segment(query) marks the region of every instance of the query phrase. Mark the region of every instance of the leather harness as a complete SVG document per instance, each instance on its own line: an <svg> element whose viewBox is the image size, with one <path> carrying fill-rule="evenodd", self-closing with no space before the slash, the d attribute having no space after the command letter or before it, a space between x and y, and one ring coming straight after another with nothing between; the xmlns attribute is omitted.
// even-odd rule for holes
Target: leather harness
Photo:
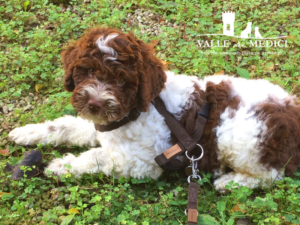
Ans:
<svg viewBox="0 0 300 225"><path fill-rule="evenodd" d="M94 124L96 130L101 131L99 132L104 132L113 130L118 128L122 126L131 121L135 121L140 115L141 113L138 109L137 107L136 107L132 109L127 116L125 116L122 120L118 121L115 121L107 125Z"/></svg>
<svg viewBox="0 0 300 225"><path fill-rule="evenodd" d="M197 143L200 139L203 133L204 129L208 116L209 108L209 104L205 104L201 109L201 110L197 116L195 128L191 135L187 133L187 132L182 126L174 117L173 115L168 112L162 100L157 96L152 103L160 114L164 117L166 123L178 141L178 143L174 145L160 155L156 156L155 160L158 165L166 169L177 169L187 165L176 159L176 156L184 154L187 150L189 152L197 147Z"/></svg>
<svg viewBox="0 0 300 225"><path fill-rule="evenodd" d="M155 157L155 160L158 165L164 169L177 169L186 166L188 166L176 158L176 157L185 153L187 157L189 152L198 147L201 147L202 152L201 155L203 154L203 149L198 143L204 131L205 125L208 118L209 110L211 106L207 103L202 106L200 111L197 116L196 123L194 131L190 134L186 131L182 125L175 119L173 115L168 112L163 102L160 97L156 97L152 102L156 109L164 118L166 123L179 142L171 147L161 154ZM187 207L188 225L196 225L198 216L197 206L199 185L198 182L191 182L188 178L189 184L188 204ZM102 132L114 130L124 125L129 122L137 119L140 115L140 111L134 107L126 117L119 121L111 123L107 125L103 125L95 124L95 129Z"/></svg>

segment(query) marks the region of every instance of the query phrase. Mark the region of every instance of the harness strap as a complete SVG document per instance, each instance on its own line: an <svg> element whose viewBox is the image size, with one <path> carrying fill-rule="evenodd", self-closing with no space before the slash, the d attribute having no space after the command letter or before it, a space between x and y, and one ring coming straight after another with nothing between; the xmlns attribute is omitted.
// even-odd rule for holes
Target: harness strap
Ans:
<svg viewBox="0 0 300 225"><path fill-rule="evenodd" d="M160 155L156 156L155 160L158 165L165 168L172 167L178 168L186 165L182 163L182 162L174 158L179 155L186 151L190 151L194 149L197 145L197 143L200 139L203 133L206 121L207 121L206 115L208 115L208 109L206 114L201 111L197 116L195 128L192 134L190 136L187 132L183 127L167 110L162 100L157 96L152 103L160 114L164 117L166 123L170 129L177 139L178 143L174 145ZM204 106L205 110L210 107Z"/></svg>

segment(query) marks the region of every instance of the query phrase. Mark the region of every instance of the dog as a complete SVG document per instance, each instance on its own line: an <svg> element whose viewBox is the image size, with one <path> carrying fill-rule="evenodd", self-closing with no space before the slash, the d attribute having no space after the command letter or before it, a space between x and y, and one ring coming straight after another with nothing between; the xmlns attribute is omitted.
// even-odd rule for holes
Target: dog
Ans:
<svg viewBox="0 0 300 225"><path fill-rule="evenodd" d="M239 36L243 38L247 38L251 37L251 28L252 22L248 22L247 25L247 27L241 32L241 36Z"/></svg>
<svg viewBox="0 0 300 225"><path fill-rule="evenodd" d="M109 176L114 172L115 178L120 176L139 178L148 177L156 179L164 172L156 163L154 158L170 148L176 141L166 123L151 102L159 95L167 109L189 133L193 132L198 113L206 102L210 104L209 116L200 143L204 150L204 155L198 164L199 170L213 173L215 189L223 192L228 182L233 181L249 188L259 188L270 187L274 181L282 179L284 175L292 176L300 162L300 111L297 97L290 95L280 87L265 80L249 80L223 75L206 76L203 80L195 76L178 75L166 70L164 63L154 55L154 47L135 37L133 33L126 33L110 28L93 28L85 33L83 37L69 45L61 54L65 73L64 84L66 90L73 92L71 102L80 117L66 116L39 124L31 124L12 130L9 134L9 139L20 145L35 145L39 143L58 145L67 145L88 146L92 148L78 156L67 154L60 158L53 159L47 167L45 172L60 176L69 172L79 176L84 173L95 173L102 172ZM141 113L138 118L110 131L99 132L95 128L95 123L105 127L127 118L134 109ZM185 156L179 156L177 160L186 161ZM229 166L232 172L226 172Z"/></svg>
<svg viewBox="0 0 300 225"><path fill-rule="evenodd" d="M263 38L259 31L259 27L255 27L255 38L259 39L263 39Z"/></svg>

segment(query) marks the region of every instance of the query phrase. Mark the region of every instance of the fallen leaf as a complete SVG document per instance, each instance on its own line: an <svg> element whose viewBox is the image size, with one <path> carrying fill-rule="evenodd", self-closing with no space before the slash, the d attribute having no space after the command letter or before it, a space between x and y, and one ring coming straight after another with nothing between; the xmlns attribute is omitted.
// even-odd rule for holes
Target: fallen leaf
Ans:
<svg viewBox="0 0 300 225"><path fill-rule="evenodd" d="M7 195L11 193L4 192L0 192L0 199L3 195Z"/></svg>
<svg viewBox="0 0 300 225"><path fill-rule="evenodd" d="M232 210L232 212L235 212L240 211L244 213L247 211L244 209L241 209L240 206L244 206L241 208L244 208L245 205L243 204L238 204L234 206Z"/></svg>
<svg viewBox="0 0 300 225"><path fill-rule="evenodd" d="M295 37L297 36L287 35L288 36L282 39L291 39L289 40L293 41L297 38Z"/></svg>
<svg viewBox="0 0 300 225"><path fill-rule="evenodd" d="M268 63L266 66L266 71L273 71L275 66L274 65L273 63Z"/></svg>
<svg viewBox="0 0 300 225"><path fill-rule="evenodd" d="M69 214L80 214L79 210L75 208L71 208L67 211L68 213Z"/></svg>
<svg viewBox="0 0 300 225"><path fill-rule="evenodd" d="M36 84L35 87L36 92L39 93L40 93L40 89L41 89L45 86L42 84Z"/></svg>
<svg viewBox="0 0 300 225"><path fill-rule="evenodd" d="M213 19L213 23L216 24L221 24L223 22L220 20Z"/></svg>
<svg viewBox="0 0 300 225"><path fill-rule="evenodd" d="M249 68L250 71L256 71L257 67L255 65L251 65Z"/></svg>
<svg viewBox="0 0 300 225"><path fill-rule="evenodd" d="M229 55L226 55L225 57L225 61L227 61L228 63L229 59Z"/></svg>
<svg viewBox="0 0 300 225"><path fill-rule="evenodd" d="M217 72L216 71L215 75L224 75L225 73L225 71L223 70L221 70Z"/></svg>
<svg viewBox="0 0 300 225"><path fill-rule="evenodd" d="M131 19L128 19L127 24L127 26L130 26L131 21L129 20Z"/></svg>
<svg viewBox="0 0 300 225"><path fill-rule="evenodd" d="M231 38L231 42L234 43L236 43L237 42L235 38Z"/></svg>
<svg viewBox="0 0 300 225"><path fill-rule="evenodd" d="M4 150L0 150L0 155L6 156L9 155L9 150L7 149L2 149Z"/></svg>

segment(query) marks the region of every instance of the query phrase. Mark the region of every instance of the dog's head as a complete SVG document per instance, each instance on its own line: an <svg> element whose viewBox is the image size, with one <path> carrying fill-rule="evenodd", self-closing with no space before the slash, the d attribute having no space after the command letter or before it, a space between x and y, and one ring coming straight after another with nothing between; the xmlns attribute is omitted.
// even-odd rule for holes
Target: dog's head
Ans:
<svg viewBox="0 0 300 225"><path fill-rule="evenodd" d="M132 108L136 107L143 112L147 111L150 103L163 89L166 78L164 71L164 65L154 54L154 50L153 46L149 45L138 39L131 33L126 34L114 29L106 28L95 28L86 32L82 38L71 44L61 53L62 57L65 74L65 88L69 91L73 91L71 102L81 117L88 119L103 125L120 120L126 116Z"/></svg>

